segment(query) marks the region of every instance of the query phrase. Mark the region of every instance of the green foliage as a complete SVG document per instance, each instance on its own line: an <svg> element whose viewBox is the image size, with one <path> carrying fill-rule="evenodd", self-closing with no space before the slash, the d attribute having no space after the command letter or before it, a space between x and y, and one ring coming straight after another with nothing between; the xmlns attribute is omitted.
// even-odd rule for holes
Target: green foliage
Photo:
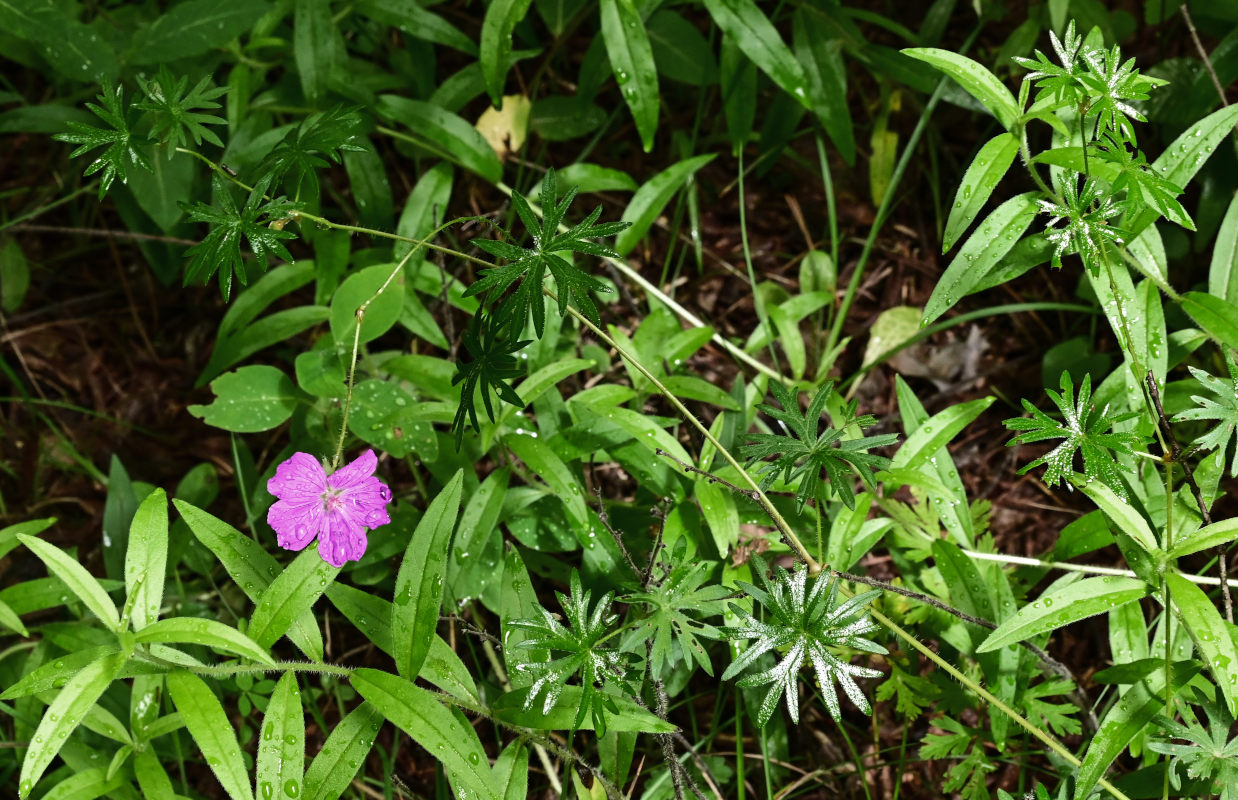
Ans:
<svg viewBox="0 0 1238 800"><path fill-rule="evenodd" d="M515 668L533 678L524 707L531 709L536 699L544 693L543 713L549 713L573 676L577 676L583 694L571 728L579 728L588 714L600 736L606 732L606 712L619 713L614 703L603 690L607 683L623 679L626 656L620 650L605 643L615 635L618 617L611 612L612 593L607 593L590 609L592 592L582 589L578 571L572 570L569 595L555 592L568 623L565 627L551 612L539 607L540 618L523 618L511 620L508 625L524 633L524 639L515 645L516 650L549 652L550 661L523 661Z"/></svg>
<svg viewBox="0 0 1238 800"><path fill-rule="evenodd" d="M1170 783L1176 789L1182 788L1180 767L1184 768L1188 778L1208 781L1213 793L1219 793L1220 800L1235 800L1238 796L1238 736L1229 738L1235 720L1223 703L1202 699L1199 704L1207 719L1206 727L1197 717L1186 724L1159 715L1154 722L1163 735L1148 743L1148 749L1171 756L1168 771Z"/></svg>
<svg viewBox="0 0 1238 800"><path fill-rule="evenodd" d="M1201 420L1212 420L1217 423L1213 428L1194 440L1194 447L1205 451L1218 450L1223 461L1231 438L1235 441L1233 453L1230 457L1230 477L1238 477L1238 368L1233 351L1226 351L1225 361L1229 376L1229 381L1211 375L1194 367L1189 368L1191 373L1215 398L1193 395L1190 399L1196 403L1197 407L1184 410L1173 417L1174 422Z"/></svg>
<svg viewBox="0 0 1238 800"><path fill-rule="evenodd" d="M771 383L771 390L782 408L760 403L757 408L783 425L788 434L749 434L741 451L750 466L771 457L772 461L761 465L761 488L768 489L779 476L787 483L797 481L796 497L801 505L810 500L824 500L819 488L821 471L825 472L830 484L848 508L854 509L855 501L848 468L854 469L868 487L874 487L876 480L874 471L889 467L890 459L869 453L869 449L894 444L898 437L893 434L844 438L849 430L861 430L877 423L871 415L856 416L857 401L852 400L842 408L839 427L827 426L818 434L819 424L833 390L833 382L827 382L814 396L806 412L800 412L797 397L779 383Z"/></svg>
<svg viewBox="0 0 1238 800"><path fill-rule="evenodd" d="M211 76L205 76L190 90L188 76L175 77L165 65L161 67L155 78L148 81L139 76L137 80L146 98L134 107L153 113L152 134L169 149L169 154L176 148L187 144L190 139L197 146L204 141L222 148L222 141L206 125L224 125L226 120L212 114L199 113L204 110L220 108L220 104L214 101L227 92L227 88L214 86Z"/></svg>
<svg viewBox="0 0 1238 800"><path fill-rule="evenodd" d="M282 229L283 222L297 213L298 205L281 198L269 199L266 194L271 182L271 175L259 180L250 191L244 205L238 209L229 185L220 175L214 175L212 184L219 206L199 202L184 206L191 221L208 223L211 227L205 238L188 251L189 260L186 269L186 282L193 280L207 281L218 272L221 291L225 299L230 296L234 274L242 284L248 283L248 273L243 261L241 246L243 238L263 270L267 268L270 256L276 256L291 262L292 257L281 241L296 238L293 233Z"/></svg>
<svg viewBox="0 0 1238 800"><path fill-rule="evenodd" d="M355 109L337 107L330 110L313 114L305 118L292 130L266 155L257 168L259 174L270 177L271 184L289 186L295 199L316 198L319 193L317 171L334 163L340 163L342 152L365 150L353 141L359 136L364 122Z"/></svg>
<svg viewBox="0 0 1238 800"><path fill-rule="evenodd" d="M1047 224L1045 238L1054 245L1053 266L1060 268L1062 254L1078 253L1093 273L1099 273L1104 246L1123 243L1123 232L1109 224L1108 220L1119 214L1121 210L1097 180L1087 179L1080 190L1075 178L1066 178L1061 187L1061 200L1039 200L1041 211L1051 216ZM1065 226L1053 227L1064 220Z"/></svg>
<svg viewBox="0 0 1238 800"><path fill-rule="evenodd" d="M1008 419L1004 423L1010 430L1023 431L1008 442L1008 446L1019 445L1060 438L1065 440L1049 452L1021 468L1020 475L1038 466L1047 465L1043 480L1048 485L1067 483L1072 472L1075 452L1080 451L1083 457L1084 473L1087 479L1101 481L1123 499L1129 496L1121 476L1122 470L1112 454L1131 455L1133 447L1142 443L1135 433L1109 431L1114 424L1134 417L1136 413L1110 414L1108 406L1098 411L1092 403L1091 375L1084 375L1076 402L1073 382L1069 372L1063 372L1060 379L1061 393L1045 389L1063 417L1060 423L1024 399L1022 404L1032 417Z"/></svg>
<svg viewBox="0 0 1238 800"><path fill-rule="evenodd" d="M541 339L545 332L545 306L542 295L547 271L555 280L559 314L566 314L569 302L595 324L600 325L598 311L591 297L591 292L610 292L609 286L575 266L561 254L577 253L598 257L619 257L613 249L590 240L614 235L631 226L626 222L596 223L602 212L600 205L583 221L560 233L558 229L578 191L571 186L558 201L555 171L547 170L539 196L547 206L540 223L526 199L518 192L512 192L512 204L532 239L532 247L522 248L503 241L476 239L472 243L491 255L509 261L505 266L484 269L464 296L482 296L485 305L492 308L491 320L495 325L508 327L512 339L517 338L531 312L536 336Z"/></svg>
<svg viewBox="0 0 1238 800"><path fill-rule="evenodd" d="M729 640L754 639L722 675L723 680L731 679L768 652L778 652L781 659L775 666L743 677L737 683L742 687L770 686L757 711L758 723L763 726L770 720L780 698L785 697L788 712L793 722L799 722L798 675L805 662L811 664L828 711L837 721L841 713L835 682L839 684L854 704L867 714L871 707L853 677L880 677L880 670L852 665L831 648L846 648L885 655L885 647L863 637L877 628L875 623L864 615L864 607L881 594L877 591L864 592L839 602L839 584L837 579L821 574L814 576L810 587L808 569L801 567L792 574L777 566L773 582L765 577L766 567L760 557L752 557L754 572L764 588L740 581L741 588L761 605L766 615L764 622L738 606L731 606L742 622L722 629Z"/></svg>
<svg viewBox="0 0 1238 800"><path fill-rule="evenodd" d="M123 97L123 87L105 84L97 98L102 105L87 103L87 107L110 127L104 128L73 121L67 122L68 132L54 135L57 140L79 145L70 155L75 158L99 147L107 148L84 169L86 177L101 171L99 195L101 199L118 176L123 184L128 180L129 166L138 166L149 171L153 168L139 146L145 141L135 136Z"/></svg>
<svg viewBox="0 0 1238 800"><path fill-rule="evenodd" d="M524 402L512 387L510 381L523 373L514 355L529 344L530 340L514 341L502 336L500 328L489 318L479 313L474 318L470 329L462 334L461 341L472 360L457 362L457 373L452 379L452 385L461 384L460 400L452 422L452 427L458 448L466 426L470 422L475 430L479 428L476 406L476 395L479 391L488 417L493 423L495 416L490 394L492 390L502 400L514 406L522 406Z"/></svg>

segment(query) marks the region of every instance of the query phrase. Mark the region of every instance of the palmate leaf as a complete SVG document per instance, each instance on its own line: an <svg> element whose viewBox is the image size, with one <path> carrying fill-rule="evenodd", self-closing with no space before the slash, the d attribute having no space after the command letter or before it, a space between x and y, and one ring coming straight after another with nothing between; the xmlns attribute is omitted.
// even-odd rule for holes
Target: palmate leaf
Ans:
<svg viewBox="0 0 1238 800"><path fill-rule="evenodd" d="M1205 701L1200 703L1208 719L1207 728L1196 719L1186 724L1161 716L1153 721L1164 733L1166 738L1149 741L1148 749L1172 756L1169 772L1170 782L1175 789L1181 789L1180 775L1175 767L1178 763L1186 767L1187 778L1207 780L1212 783L1212 792L1220 794L1220 800L1238 800L1238 737L1230 738L1230 733L1234 720L1230 715L1225 703Z"/></svg>
<svg viewBox="0 0 1238 800"><path fill-rule="evenodd" d="M653 676L665 678L676 661L671 642L677 642L685 665L692 671L697 663L709 676L714 675L708 654L698 638L721 639L721 631L715 626L702 622L701 618L720 616L725 612L725 598L732 593L727 587L717 584L706 584L715 565L709 562L696 562L687 558L681 547L668 574L647 591L633 593L624 597L623 602L644 604L648 610L648 615L638 620L630 631L625 641L625 646L650 642L650 669ZM687 545L681 539L679 545Z"/></svg>
<svg viewBox="0 0 1238 800"><path fill-rule="evenodd" d="M496 419L489 392L494 391L501 400L522 408L524 403L509 382L524 373L513 354L529 344L531 340L516 340L500 335L501 328L480 311L474 317L470 328L461 335L462 342L472 361L457 361L457 373L452 380L452 385L462 384L460 401L452 425L457 447L460 446L466 425L470 423L476 431L480 428L476 408L476 395L480 389L481 398L488 417L492 422Z"/></svg>
<svg viewBox="0 0 1238 800"><path fill-rule="evenodd" d="M1061 256L1071 252L1077 252L1092 274L1098 274L1100 268L1102 248L1111 243L1121 245L1124 240L1124 232L1117 227L1109 225L1108 220L1120 213L1122 209L1114 203L1110 195L1096 179L1087 178L1080 189L1074 177L1064 178L1061 187L1061 201L1044 199L1038 201L1042 212L1052 216L1045 228L1045 237L1054 244L1053 265L1061 269ZM1064 221L1066 225L1054 227Z"/></svg>
<svg viewBox="0 0 1238 800"><path fill-rule="evenodd" d="M1122 140L1109 132L1103 139L1096 142L1096 151L1101 159L1117 166L1121 171L1113 183L1113 193L1127 190L1121 205L1125 219L1134 219L1144 207L1150 207L1167 219L1190 230L1195 230L1195 226L1188 213L1177 199L1183 192L1179 187L1154 172L1147 163L1146 157L1141 151L1131 151Z"/></svg>
<svg viewBox="0 0 1238 800"><path fill-rule="evenodd" d="M1087 479L1099 480L1124 499L1128 499L1126 488L1120 476L1120 469L1112 453L1132 454L1132 447L1141 444L1141 438L1132 432L1105 432L1115 423L1134 417L1134 412L1110 416L1108 406L1098 412L1091 402L1091 377L1085 374L1076 403L1073 382L1068 371L1060 376L1061 395L1050 389L1045 390L1064 417L1060 423L1023 398L1022 405L1032 416L1005 420L1004 424L1009 430L1023 431L1006 444L1011 446L1058 438L1065 440L1048 453L1023 467L1019 472L1023 475L1036 466L1047 465L1043 480L1047 486L1063 482L1070 488L1069 477L1073 470L1073 459L1076 449L1082 453Z"/></svg>
<svg viewBox="0 0 1238 800"><path fill-rule="evenodd" d="M572 676L578 675L582 692L580 705L573 723L573 730L578 729L589 713L599 736L605 735L605 712L619 713L617 707L600 689L611 679L623 680L631 656L605 644L611 637L617 616L610 612L612 593L607 593L590 609L591 592L583 591L578 572L572 570L569 596L556 592L568 624L564 627L554 615L539 606L540 618L521 618L510 621L509 626L525 631L525 639L514 645L513 650L545 651L550 653L550 661L517 663L515 669L535 677L525 702L525 710L531 708L537 697L544 694L543 713L549 714Z"/></svg>
<svg viewBox="0 0 1238 800"><path fill-rule="evenodd" d="M341 160L341 151L359 151L365 149L352 142L361 132L364 122L356 109L337 107L307 117L284 137L264 158L258 167L258 174L272 177L272 183L279 186L282 181L295 198L316 198L319 193L317 171Z"/></svg>
<svg viewBox="0 0 1238 800"><path fill-rule="evenodd" d="M576 186L571 188L557 202L557 184L555 174L551 168L543 180L540 197L546 205L540 223L525 197L518 192L511 193L513 206L532 239L532 246L527 248L496 240L473 240L476 246L491 255L509 261L506 265L483 270L478 280L464 292L466 296L482 295L484 305L493 308L494 320L509 328L513 337L518 336L531 312L536 335L540 338L544 335L545 313L542 290L547 271L552 275L558 288L557 297L559 314L565 315L569 302L594 323L600 325L600 318L590 292L610 292L609 286L571 264L559 253L579 253L600 257L619 257L615 250L590 240L614 235L630 226L627 222L596 223L601 213L600 205L585 220L558 234L558 228L577 192Z"/></svg>
<svg viewBox="0 0 1238 800"><path fill-rule="evenodd" d="M1229 439L1234 438L1234 450L1231 459L1230 477L1238 477L1238 365L1232 352L1226 352L1225 356L1227 369L1230 377L1228 381L1211 375L1193 367L1189 368L1192 374L1216 399L1192 395L1192 399L1198 407L1182 411L1173 417L1174 422L1197 420L1214 420L1218 423L1209 431L1194 440L1194 448L1206 450L1220 450L1222 459L1229 448Z"/></svg>
<svg viewBox="0 0 1238 800"><path fill-rule="evenodd" d="M878 626L864 614L864 607L881 593L875 589L838 603L838 581L820 572L808 587L808 570L802 566L791 575L778 566L773 583L766 578L766 566L759 556L752 556L751 567L765 589L742 582L738 585L765 608L763 622L736 605L731 608L741 619L741 625L721 629L729 640L756 639L731 664L721 677L730 680L768 651L781 655L781 660L772 668L746 676L737 682L740 687L771 686L758 710L758 722L762 727L770 720L780 697L785 696L792 722L799 723L797 679L804 662L812 664L825 705L834 719L839 720L841 711L834 683L838 683L856 706L868 714L872 708L853 677L881 677L881 671L854 665L842 659L831 648L845 647L877 654L887 654L887 649L863 637Z"/></svg>
<svg viewBox="0 0 1238 800"><path fill-rule="evenodd" d="M741 451L749 467L770 457L774 459L762 465L761 489L768 489L781 473L785 482L799 481L796 496L801 505L812 499L819 499L818 490L822 470L848 509L854 509L854 494L849 477L852 467L869 487L875 486L875 471L890 466L890 459L868 453L868 449L895 444L897 435L887 434L844 440L843 436L848 426L869 427L877 422L871 415L856 416L857 401L850 401L843 409L844 422L838 429L828 426L818 434L819 422L833 388L832 381L821 387L804 413L799 412L797 396L776 381L770 388L782 408L760 403L759 409L782 424L789 434L749 434Z"/></svg>
<svg viewBox="0 0 1238 800"><path fill-rule="evenodd" d="M188 251L189 262L186 268L185 284L194 279L206 281L218 270L222 295L227 299L230 295L233 273L245 284L248 276L242 260L241 245L243 238L246 242L265 270L270 256L277 256L289 262L293 259L280 240L295 238L294 234L279 227L271 227L268 223L286 219L299 207L283 198L267 200L265 195L271 181L270 176L263 178L252 189L244 205L238 209L227 184L217 173L213 178L214 195L219 201L218 207L199 202L192 205L182 204L191 221L208 223L211 227L206 237Z"/></svg>
<svg viewBox="0 0 1238 800"><path fill-rule="evenodd" d="M147 99L136 104L136 108L152 112L152 133L162 143L168 146L169 157L175 148L183 145L191 138L196 145L204 141L221 147L223 142L206 125L226 124L223 118L211 114L199 113L203 110L220 108L220 104L213 101L228 91L227 87L215 87L210 76L203 77L192 89L188 89L188 78L184 76L177 79L164 65L154 79L148 81L138 75L137 81Z"/></svg>
<svg viewBox="0 0 1238 800"><path fill-rule="evenodd" d="M152 166L142 151L142 147L150 143L146 137L136 135L132 130L124 103L122 87L105 84L98 98L102 106L87 102L87 107L110 127L102 128L76 122L67 122L68 132L54 135L54 139L80 145L70 155L74 158L98 147L106 148L85 168L84 175L89 176L100 171L100 200L118 176L123 184L128 181L128 167L134 165L153 172Z"/></svg>

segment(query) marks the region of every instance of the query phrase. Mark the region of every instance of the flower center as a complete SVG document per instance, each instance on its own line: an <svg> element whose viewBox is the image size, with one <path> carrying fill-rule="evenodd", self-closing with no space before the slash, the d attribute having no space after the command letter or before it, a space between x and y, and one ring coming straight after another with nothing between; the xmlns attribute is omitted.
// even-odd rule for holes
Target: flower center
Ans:
<svg viewBox="0 0 1238 800"><path fill-rule="evenodd" d="M341 490L329 489L322 494L323 496L324 510L329 513L340 510L344 504Z"/></svg>

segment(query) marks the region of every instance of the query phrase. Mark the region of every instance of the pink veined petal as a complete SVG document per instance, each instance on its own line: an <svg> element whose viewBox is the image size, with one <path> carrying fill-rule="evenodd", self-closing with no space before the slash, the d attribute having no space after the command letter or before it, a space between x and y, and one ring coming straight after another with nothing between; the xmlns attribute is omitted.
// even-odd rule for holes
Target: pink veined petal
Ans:
<svg viewBox="0 0 1238 800"><path fill-rule="evenodd" d="M348 560L359 560L364 554L367 544L364 528L339 511L332 511L327 514L319 538L319 555L329 564L335 567L342 567Z"/></svg>
<svg viewBox="0 0 1238 800"><path fill-rule="evenodd" d="M373 475L377 465L377 457L373 450L369 449L352 461L335 472L326 479L330 487L336 489L348 489L361 484Z"/></svg>
<svg viewBox="0 0 1238 800"><path fill-rule="evenodd" d="M267 515L268 524L276 531L278 545L289 550L299 551L303 549L320 534L324 523L323 503L320 497L316 497L307 502L297 503L281 499L271 506Z"/></svg>
<svg viewBox="0 0 1238 800"><path fill-rule="evenodd" d="M342 508L350 519L368 528L373 529L390 522L386 508L391 499L390 489L377 477L369 477L361 484L344 490L341 494Z"/></svg>
<svg viewBox="0 0 1238 800"><path fill-rule="evenodd" d="M275 474L268 482L268 491L277 498L297 504L307 503L312 500L321 504L321 499L328 486L328 480L322 465L312 455L302 452L297 452L278 466Z"/></svg>

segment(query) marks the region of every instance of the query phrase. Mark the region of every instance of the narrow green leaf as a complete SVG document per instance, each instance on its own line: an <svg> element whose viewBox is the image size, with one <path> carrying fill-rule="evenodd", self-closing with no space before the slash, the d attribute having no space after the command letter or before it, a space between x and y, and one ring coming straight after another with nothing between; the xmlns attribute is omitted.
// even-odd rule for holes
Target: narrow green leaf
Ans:
<svg viewBox="0 0 1238 800"><path fill-rule="evenodd" d="M1010 644L1029 639L1041 633L1059 628L1088 617L1107 612L1121 605L1135 601L1147 595L1147 584L1136 578L1108 576L1079 580L1045 594L1031 604L1024 607L993 631L978 648L978 652L988 652Z"/></svg>
<svg viewBox="0 0 1238 800"><path fill-rule="evenodd" d="M925 308L922 326L934 321L951 308L963 297L975 290L988 272L997 266L1031 224L1038 212L1037 193L1027 192L1011 198L998 207L978 226L941 276Z"/></svg>
<svg viewBox="0 0 1238 800"><path fill-rule="evenodd" d="M212 647L265 664L273 665L274 661L267 651L256 643L251 637L226 624L210 619L183 617L174 617L151 623L136 633L135 642L189 643Z"/></svg>
<svg viewBox="0 0 1238 800"><path fill-rule="evenodd" d="M1238 518L1229 518L1204 527L1198 530L1185 539L1175 544L1168 554L1172 558L1177 558L1227 544L1238 537Z"/></svg>
<svg viewBox="0 0 1238 800"><path fill-rule="evenodd" d="M1229 204L1215 240L1209 273L1208 293L1234 304L1238 304L1238 191Z"/></svg>
<svg viewBox="0 0 1238 800"><path fill-rule="evenodd" d="M512 434L503 437L502 442L518 458L526 464L533 474L541 478L550 489L548 493L560 498L570 522L583 527L589 526L588 510L583 489L574 473L553 450L539 439L524 434Z"/></svg>
<svg viewBox="0 0 1238 800"><path fill-rule="evenodd" d="M225 370L254 354L268 347L285 342L302 332L326 320L330 314L324 306L306 305L277 311L218 341L209 361L198 379L200 385L212 380ZM281 270L274 270L271 274L276 274Z"/></svg>
<svg viewBox="0 0 1238 800"><path fill-rule="evenodd" d="M158 619L163 597L168 549L168 521L167 496L163 489L155 488L139 506L131 524L125 566L125 580L127 594L138 594L133 603L131 619L133 629L137 631Z"/></svg>
<svg viewBox="0 0 1238 800"><path fill-rule="evenodd" d="M300 259L294 263L281 265L271 269L237 296L232 302L219 324L217 340L217 346L228 338L236 334L251 323L276 300L304 286L315 278L316 264L312 259ZM205 385L206 381L199 379L197 386Z"/></svg>
<svg viewBox="0 0 1238 800"><path fill-rule="evenodd" d="M645 152L651 151L657 126L660 97L658 89L657 73L650 43L642 17L632 0L600 0L600 10L602 35L611 66L622 95L630 109Z"/></svg>
<svg viewBox="0 0 1238 800"><path fill-rule="evenodd" d="M248 774L234 730L220 702L204 681L192 673L178 671L167 674L166 679L168 691L186 727L222 786L232 800L253 800Z"/></svg>
<svg viewBox="0 0 1238 800"><path fill-rule="evenodd" d="M773 25L753 0L705 0L705 5L714 21L738 46L741 51L777 85L806 107L810 108L806 77L802 68Z"/></svg>
<svg viewBox="0 0 1238 800"><path fill-rule="evenodd" d="M309 102L316 105L322 96L326 94L332 71L340 62L343 55L338 33L335 28L329 0L295 0L293 34L293 51L303 93Z"/></svg>
<svg viewBox="0 0 1238 800"><path fill-rule="evenodd" d="M482 563L491 547L502 547L498 524L507 492L511 472L506 466L493 471L475 490L463 510L457 532L452 544L452 556L449 560L447 571L447 589L455 600L480 596L485 587L499 576L494 574L493 564L487 567Z"/></svg>
<svg viewBox="0 0 1238 800"><path fill-rule="evenodd" d="M1231 715L1238 715L1238 647L1232 634L1234 627L1223 619L1215 605L1201 588L1177 573L1166 572L1164 579L1180 621L1187 629L1202 661L1213 674L1215 681L1226 701Z"/></svg>
<svg viewBox="0 0 1238 800"><path fill-rule="evenodd" d="M528 767L529 751L522 741L517 740L512 742L501 752L492 769L495 785L504 800L524 800L528 795Z"/></svg>
<svg viewBox="0 0 1238 800"><path fill-rule="evenodd" d="M959 186L948 219L943 238L942 253L948 252L973 222L1012 163L1019 147L1018 139L1009 133L1001 133L983 145L969 166Z"/></svg>
<svg viewBox="0 0 1238 800"><path fill-rule="evenodd" d="M952 51L935 48L906 48L902 53L930 64L951 77L965 90L974 97L1008 130L1013 130L1019 116L1019 107L1009 89L989 70L974 60Z"/></svg>
<svg viewBox="0 0 1238 800"><path fill-rule="evenodd" d="M1107 486L1099 481L1085 481L1074 480L1075 485L1097 505L1113 523L1130 536L1143 548L1150 553L1157 552L1158 546L1154 533L1148 523L1131 505L1120 498Z"/></svg>
<svg viewBox="0 0 1238 800"><path fill-rule="evenodd" d="M587 715L577 725L577 713L582 701L582 687L568 684L562 691L549 713L543 713L541 701L526 710L525 703L529 692L528 688L516 689L497 698L491 708L497 719L508 723L540 730L594 730L592 715ZM616 695L607 697L615 703L619 713L611 712L606 713L606 730L658 733L672 733L678 730L676 726L659 718L651 712L625 697Z"/></svg>
<svg viewBox="0 0 1238 800"><path fill-rule="evenodd" d="M18 614L6 603L0 600L0 624L6 627L24 637L29 637L28 631L22 622Z"/></svg>
<svg viewBox="0 0 1238 800"><path fill-rule="evenodd" d="M116 676L126 659L124 654L117 653L100 658L85 667L65 683L63 688L48 707L34 733L22 764L19 782L19 796L25 799L67 739Z"/></svg>
<svg viewBox="0 0 1238 800"><path fill-rule="evenodd" d="M1098 781L1132 740L1151 723L1152 719L1165 708L1165 701L1161 695L1165 687L1165 671L1157 667L1145 678L1132 686L1105 714L1097 732L1090 741L1076 780L1074 797L1089 797ZM1175 664L1172 679L1174 688L1184 685L1200 668L1196 665Z"/></svg>
<svg viewBox="0 0 1238 800"><path fill-rule="evenodd" d="M127 780L113 768L97 767L75 772L58 782L56 786L43 796L42 800L89 800L102 796L117 797ZM117 762L127 757L133 748L126 746L118 749L112 763L118 767Z"/></svg>
<svg viewBox="0 0 1238 800"><path fill-rule="evenodd" d="M143 797L147 800L175 800L175 795L171 780L159 760L154 748L149 746L135 753L134 760L134 773Z"/></svg>
<svg viewBox="0 0 1238 800"><path fill-rule="evenodd" d="M413 37L452 48L471 56L478 55L477 45L465 34L446 20L428 10L414 0L363 0L358 5L358 11L367 17L397 28Z"/></svg>
<svg viewBox="0 0 1238 800"><path fill-rule="evenodd" d="M405 203L395 231L400 236L417 239L423 238L444 220L452 192L453 180L453 166L447 162L441 162L422 173ZM409 242L396 241L393 246L393 258L399 261L415 246ZM424 249L410 260L410 264L415 265L424 259Z"/></svg>
<svg viewBox="0 0 1238 800"><path fill-rule="evenodd" d="M0 700L9 700L40 693L62 687L68 679L89 665L119 650L112 644L75 651L42 664L5 689L0 696Z"/></svg>
<svg viewBox="0 0 1238 800"><path fill-rule="evenodd" d="M57 518L51 518L33 519L10 525L0 529L0 558L6 555L19 545L18 534L22 534L30 536L36 536L56 523ZM116 460L115 464L119 464L119 460Z"/></svg>
<svg viewBox="0 0 1238 800"><path fill-rule="evenodd" d="M293 672L286 672L280 680L271 696L263 717L256 761L256 777L257 797L266 799L276 796L298 797L303 777L305 750L305 727L300 692Z"/></svg>
<svg viewBox="0 0 1238 800"><path fill-rule="evenodd" d="M520 651L517 646L531 635L527 631L509 626L512 620L536 618L540 605L523 561L517 548L509 545L505 556L499 609L504 659L511 683L517 687L527 687L534 681L533 676L524 671L514 670L515 665L521 660L528 661L546 660L547 656L545 652Z"/></svg>
<svg viewBox="0 0 1238 800"><path fill-rule="evenodd" d="M18 534L16 538L42 560L49 572L59 579L82 601L84 605L110 629L119 632L119 615L116 607L96 578L89 574L83 566L54 545L29 535Z"/></svg>
<svg viewBox="0 0 1238 800"><path fill-rule="evenodd" d="M512 42L512 31L527 13L532 0L494 0L487 9L482 24L479 53L484 82L492 103L497 109L501 104L507 69L511 64Z"/></svg>
<svg viewBox="0 0 1238 800"><path fill-rule="evenodd" d="M332 566L323 560L316 547L310 547L300 553L270 584L256 602L256 608L249 625L248 634L260 647L269 648L286 633L296 620L309 611L338 573L340 568Z"/></svg>
<svg viewBox="0 0 1238 800"><path fill-rule="evenodd" d="M233 580L251 600L256 602L279 572L279 566L275 559L252 539L226 523L180 499L174 499L173 503L197 539L215 554ZM310 660L321 661L323 657L323 646L321 632L312 613L306 610L296 621L286 635Z"/></svg>
<svg viewBox="0 0 1238 800"><path fill-rule="evenodd" d="M494 183L502 179L502 165L493 149L479 132L461 117L433 104L392 95L380 95L374 110L381 116L396 121L409 128L418 140L426 142L436 154L473 172ZM491 10L509 1L501 0L491 5ZM483 42L483 57L487 50Z"/></svg>
<svg viewBox="0 0 1238 800"><path fill-rule="evenodd" d="M826 26L815 24L804 9L797 7L793 17L793 41L795 53L804 70L808 85L812 111L818 117L830 138L847 164L854 164L855 154L854 127L847 99L847 78L845 66L842 59L843 41L838 38L832 38Z"/></svg>
<svg viewBox="0 0 1238 800"><path fill-rule="evenodd" d="M457 472L430 504L410 539L396 579L391 621L394 655L399 672L411 680L416 678L428 652L436 631L451 538L458 518L463 481L463 470Z"/></svg>
<svg viewBox="0 0 1238 800"><path fill-rule="evenodd" d="M987 397L951 406L935 415L909 435L892 460L892 468L904 468L915 469L924 465L944 446L973 421L992 405L996 397Z"/></svg>
<svg viewBox="0 0 1238 800"><path fill-rule="evenodd" d="M305 800L337 800L350 785L373 745L382 723L382 714L369 702L361 704L340 721L331 731L321 750L311 763L305 774Z"/></svg>
<svg viewBox="0 0 1238 800"><path fill-rule="evenodd" d="M1238 304L1207 293L1199 292L1188 292L1182 295L1181 307L1208 334L1233 349L1238 349Z"/></svg>
<svg viewBox="0 0 1238 800"><path fill-rule="evenodd" d="M166 12L155 16L154 22L134 35L133 46L127 50L128 63L137 65L156 64L201 55L212 49L223 46L242 33L250 29L270 7L269 3L250 0L192 0L169 7Z"/></svg>
<svg viewBox="0 0 1238 800"><path fill-rule="evenodd" d="M502 795L493 785L488 757L474 729L458 712L454 713L437 700L433 694L400 677L372 669L362 668L354 672L349 681L359 694L372 704L388 719L429 752L468 787L472 795L475 791L480 797L501 800Z"/></svg>
<svg viewBox="0 0 1238 800"><path fill-rule="evenodd" d="M622 255L630 252L644 236L670 199L696 171L714 158L716 154L705 154L681 161L654 176L636 191L621 217L621 221L633 223L616 236L614 249Z"/></svg>

